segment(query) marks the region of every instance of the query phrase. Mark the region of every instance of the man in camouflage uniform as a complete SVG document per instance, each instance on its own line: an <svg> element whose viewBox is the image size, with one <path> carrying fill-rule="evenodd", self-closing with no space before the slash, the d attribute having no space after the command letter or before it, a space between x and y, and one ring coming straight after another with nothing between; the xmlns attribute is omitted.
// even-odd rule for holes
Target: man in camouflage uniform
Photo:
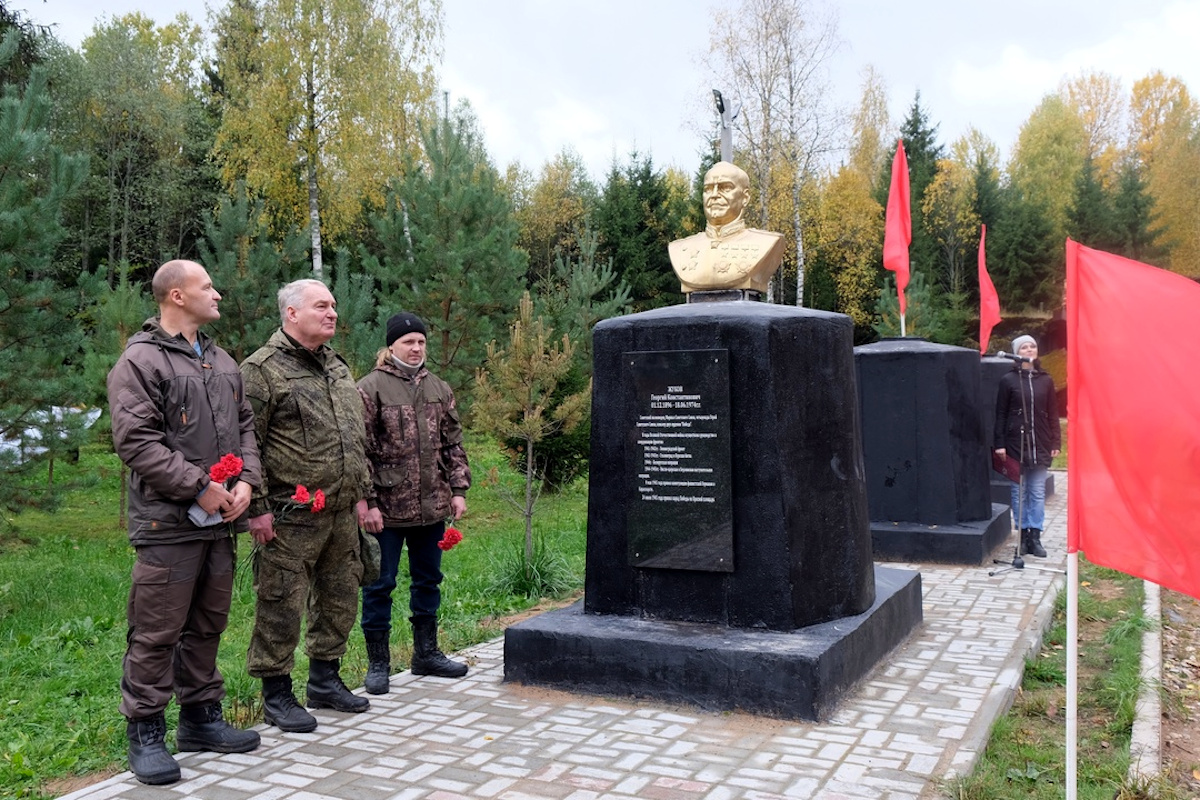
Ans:
<svg viewBox="0 0 1200 800"><path fill-rule="evenodd" d="M389 691L392 602L402 550L407 546L410 581L409 603L414 643L411 673L458 679L468 673L468 665L448 659L438 647L437 616L441 600L441 541L446 531L446 519L458 520L467 511L466 495L472 480L454 393L449 385L429 371L426 365L427 332L423 320L409 312L393 314L386 326L385 347L378 355L376 368L359 382L366 422L366 451L372 474L374 507L369 509L363 526L378 537L381 551L381 573L379 579L363 589L362 625L369 664L364 688L373 695Z"/></svg>
<svg viewBox="0 0 1200 800"><path fill-rule="evenodd" d="M324 283L312 279L292 282L278 292L282 327L241 365L247 395L253 410L265 477L250 503L250 532L260 547L255 563L256 617L248 657L249 675L263 679L264 719L284 731L305 732L315 729L318 721L298 704L292 689L291 673L303 613L308 612L305 650L310 660L307 706L359 713L368 709L370 702L349 692L339 675L339 663L357 616L357 593L362 570L359 554L358 523L367 510L368 470L365 454L362 403L346 362L326 344L336 332L336 302ZM323 490L327 505L319 512L305 506L282 514L300 485L312 492Z"/></svg>

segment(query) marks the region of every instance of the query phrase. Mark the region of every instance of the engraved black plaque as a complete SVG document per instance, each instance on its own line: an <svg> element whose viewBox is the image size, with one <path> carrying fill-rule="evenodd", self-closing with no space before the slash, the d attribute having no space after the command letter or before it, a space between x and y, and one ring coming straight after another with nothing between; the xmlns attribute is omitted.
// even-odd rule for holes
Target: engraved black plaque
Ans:
<svg viewBox="0 0 1200 800"><path fill-rule="evenodd" d="M626 473L630 481L627 524L630 564L636 567L723 572L734 571L731 484L729 363L727 350L626 352L629 373L635 392L634 415L628 430Z"/></svg>

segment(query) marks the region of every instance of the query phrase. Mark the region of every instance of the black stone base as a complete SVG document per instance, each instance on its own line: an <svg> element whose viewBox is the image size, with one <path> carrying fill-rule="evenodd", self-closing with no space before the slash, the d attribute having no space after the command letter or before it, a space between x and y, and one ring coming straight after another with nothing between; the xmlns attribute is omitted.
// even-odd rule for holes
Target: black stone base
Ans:
<svg viewBox="0 0 1200 800"><path fill-rule="evenodd" d="M991 519L954 524L931 525L911 522L871 521L874 556L877 560L894 561L969 564L981 564L990 562L992 552L1007 539L1011 529L1011 516L1006 497L1005 503L991 503Z"/></svg>
<svg viewBox="0 0 1200 800"><path fill-rule="evenodd" d="M654 620L615 615L584 614L582 601L564 609L544 613L506 629L504 648L504 680L588 694L645 698L715 710L735 710L781 718L817 721L827 718L840 699L922 621L921 579L918 572L875 565L876 596L874 605L864 613L783 633L702 623Z"/></svg>
<svg viewBox="0 0 1200 800"><path fill-rule="evenodd" d="M1010 488L1010 483L1006 478L993 476L990 483L991 502L1009 505L1011 499ZM1045 485L1045 492L1046 496L1050 496L1054 494L1055 479L1053 474L1048 474Z"/></svg>

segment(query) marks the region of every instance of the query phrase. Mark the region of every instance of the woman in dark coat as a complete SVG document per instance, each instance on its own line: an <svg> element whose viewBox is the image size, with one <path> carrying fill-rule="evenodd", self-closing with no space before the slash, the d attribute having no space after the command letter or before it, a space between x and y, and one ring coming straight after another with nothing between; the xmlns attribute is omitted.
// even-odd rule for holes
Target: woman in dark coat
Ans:
<svg viewBox="0 0 1200 800"><path fill-rule="evenodd" d="M1013 370L1001 378L998 388L994 434L994 451L1001 457L1009 456L1021 463L1021 481L1011 483L1011 511L1021 530L1021 551L1039 557L1046 557L1046 552L1040 541L1044 523L1045 481L1053 458L1059 454L1061 439L1054 381L1040 366L1037 343L1032 336L1022 335L1012 341L1013 352L1023 359L1015 364Z"/></svg>

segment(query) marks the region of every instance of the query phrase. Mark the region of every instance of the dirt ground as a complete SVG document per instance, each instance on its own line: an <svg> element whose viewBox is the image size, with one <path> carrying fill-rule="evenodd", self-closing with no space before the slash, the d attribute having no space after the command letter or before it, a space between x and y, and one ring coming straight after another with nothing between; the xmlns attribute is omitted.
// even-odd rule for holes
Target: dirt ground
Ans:
<svg viewBox="0 0 1200 800"><path fill-rule="evenodd" d="M1163 692L1162 746L1163 766L1177 785L1191 792L1187 797L1200 800L1200 601L1176 592L1164 590L1162 594L1162 630L1163 652L1162 680Z"/></svg>

